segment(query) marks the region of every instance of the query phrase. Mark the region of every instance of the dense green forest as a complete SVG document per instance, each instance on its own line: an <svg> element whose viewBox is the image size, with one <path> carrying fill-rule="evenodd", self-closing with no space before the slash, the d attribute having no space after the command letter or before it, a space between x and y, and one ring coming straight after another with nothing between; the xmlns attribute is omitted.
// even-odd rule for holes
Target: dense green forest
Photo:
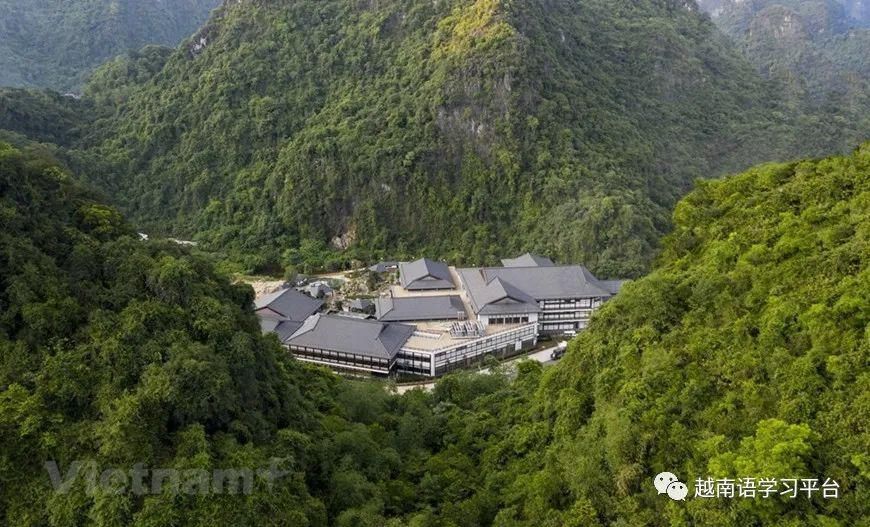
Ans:
<svg viewBox="0 0 870 527"><path fill-rule="evenodd" d="M443 395L443 406L421 391L399 399L389 396L381 384L342 381L327 371L303 366L292 359L272 336L264 337L251 310L253 291L215 273L209 260L169 242L141 242L116 210L100 203L52 161L0 144L0 386L0 525L59 526L281 525L290 527L375 525L373 518L398 517L446 500L457 482L454 463L441 464L431 456L449 439L447 423L461 415ZM136 494L128 480L127 493L88 484L88 473L139 464L146 467L191 470L277 467L277 480L257 473L250 493L206 495L165 484L163 494ZM54 460L65 478L76 460L84 464L67 492L53 492L44 462ZM457 402L488 393L506 381L501 375L465 382Z"/></svg>
<svg viewBox="0 0 870 527"><path fill-rule="evenodd" d="M491 463L494 496L502 496L495 525L667 525L866 526L870 520L870 370L870 143L851 156L786 164L765 165L726 180L703 182L675 207L675 231L666 239L660 263L651 274L629 285L597 315L591 327L574 342L564 362L546 373L515 425L500 434L504 442L481 457ZM834 478L843 488L839 500L774 501L729 499L691 499L684 505L661 499L650 486L650 477L667 469L687 480L777 474Z"/></svg>
<svg viewBox="0 0 870 527"><path fill-rule="evenodd" d="M190 35L206 20L210 10L218 5L219 0L64 0L0 0L0 86L51 88L62 92L78 91L93 69L116 55L138 49L147 44L175 45Z"/></svg>
<svg viewBox="0 0 870 527"><path fill-rule="evenodd" d="M348 266L350 261L425 254L459 263L493 263L504 255L532 249L564 261L580 261L603 277L637 277L648 269L661 235L669 230L669 211L695 178L719 176L759 161L848 151L867 137L870 124L856 102L854 119L824 110L807 111L756 72L698 9L681 1L476 0L355 2L270 0L227 3L193 38L171 53L156 47L111 61L92 76L80 101L48 105L45 96L6 95L14 103L66 115L71 103L83 117L81 122L46 130L24 110L15 112L8 140L20 145L31 129L46 141L56 134L67 146L53 154L90 179L144 231L192 239L243 262L246 270Z"/></svg>
<svg viewBox="0 0 870 527"><path fill-rule="evenodd" d="M261 337L251 309L252 292L216 273L207 259L170 243L138 240L118 211L99 203L53 162L0 145L0 455L0 522L10 525L265 525L353 527L675 525L863 526L869 516L870 388L870 142L852 156L763 166L721 181L703 183L677 206L661 260L652 274L627 285L571 346L564 362L545 371L538 364L524 363L514 375L459 375L441 379L433 393L414 391L400 397L389 395L381 384L344 380L292 360L271 337ZM282 470L277 480L258 475L249 494L172 493L146 496L99 487L91 493L82 477L65 493L53 493L43 462L57 460L63 474L75 459L103 468L135 466L199 469L276 466ZM666 469L691 482L697 477L832 477L842 485L840 499L691 499L681 504L655 494L651 477Z"/></svg>
<svg viewBox="0 0 870 527"><path fill-rule="evenodd" d="M70 10L46 12L47 0L11 5L0 2L0 83L79 86L94 61L108 60L81 87L81 99L33 89L0 88L0 525L71 526L285 525L291 527L628 527L676 525L870 527L870 142L843 156L764 165L718 180L757 161L852 151L869 133L866 2L702 2L736 46L693 3L679 0L378 0L242 0L224 3L199 32L176 49L153 45L109 59L156 36L170 44L191 33L180 24L207 12L199 2L73 2ZM433 391L391 395L382 383L352 381L293 360L272 336L263 336L251 308L254 293L214 266L214 250L252 270L348 266L350 260L427 254L460 263L489 263L523 249L585 263L601 276L639 277L599 311L559 364L444 377ZM694 487L696 477L830 477L841 484L839 499L670 499L656 494L651 477L667 469ZM250 492L200 493L201 479L155 494L88 486L101 470L139 466L196 472L254 468ZM198 239L209 254L158 239L140 240L136 230ZM56 461L61 477L82 470L67 492L53 492L46 461ZM149 30L145 41L123 33L129 24ZM34 38L45 44L25 53L13 47Z"/></svg>
<svg viewBox="0 0 870 527"><path fill-rule="evenodd" d="M757 0L750 2L736 2L732 0L701 0L700 5L711 14L717 25L732 38L744 54L764 76L777 82L785 98L809 112L824 112L840 120L866 120L870 107L870 14L865 5L834 0Z"/></svg>
<svg viewBox="0 0 870 527"><path fill-rule="evenodd" d="M16 88L0 88L0 132L7 134L13 134L19 137L21 141L66 146L70 146L80 139L84 127L90 122L93 105L81 100L64 96L49 90L31 90Z"/></svg>

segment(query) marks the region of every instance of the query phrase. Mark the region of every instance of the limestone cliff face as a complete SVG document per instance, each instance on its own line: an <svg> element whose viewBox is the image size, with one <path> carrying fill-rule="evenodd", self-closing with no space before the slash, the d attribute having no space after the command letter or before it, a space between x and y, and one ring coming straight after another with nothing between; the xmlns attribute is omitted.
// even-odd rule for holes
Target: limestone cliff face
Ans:
<svg viewBox="0 0 870 527"><path fill-rule="evenodd" d="M810 30L806 21L798 12L780 5L774 5L759 12L751 21L747 37L752 42L762 42L766 44L781 47L799 44L803 41L811 38Z"/></svg>

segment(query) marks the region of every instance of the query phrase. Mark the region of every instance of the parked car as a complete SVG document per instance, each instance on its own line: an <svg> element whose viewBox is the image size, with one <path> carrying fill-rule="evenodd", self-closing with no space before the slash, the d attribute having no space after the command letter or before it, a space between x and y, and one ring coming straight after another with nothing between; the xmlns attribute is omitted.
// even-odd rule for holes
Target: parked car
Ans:
<svg viewBox="0 0 870 527"><path fill-rule="evenodd" d="M551 360L557 360L561 359L564 355L567 349L568 343L564 341L558 344L556 348L551 352L550 356Z"/></svg>

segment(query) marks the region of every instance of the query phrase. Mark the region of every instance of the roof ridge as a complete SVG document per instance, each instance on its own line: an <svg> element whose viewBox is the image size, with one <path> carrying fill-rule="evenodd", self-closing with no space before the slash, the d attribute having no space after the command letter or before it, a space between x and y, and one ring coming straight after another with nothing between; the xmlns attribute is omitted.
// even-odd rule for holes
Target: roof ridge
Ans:
<svg viewBox="0 0 870 527"><path fill-rule="evenodd" d="M493 269L497 270L504 269L539 269L543 266L530 265L532 266L517 266L513 267L497 266L489 266L481 268L483 270L489 270ZM544 268L551 269L558 269L575 268L579 268L588 270L584 265L580 264L555 264L551 266L547 266Z"/></svg>

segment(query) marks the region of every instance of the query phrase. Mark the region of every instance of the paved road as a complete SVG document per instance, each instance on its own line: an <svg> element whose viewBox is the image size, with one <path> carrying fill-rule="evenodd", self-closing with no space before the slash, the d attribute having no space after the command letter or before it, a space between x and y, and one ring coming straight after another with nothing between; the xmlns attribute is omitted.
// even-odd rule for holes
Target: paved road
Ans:
<svg viewBox="0 0 870 527"><path fill-rule="evenodd" d="M553 365L556 361L551 360L551 353L559 347L555 346L530 354L518 357L503 364L510 364L525 360L534 360L546 366ZM399 394L403 394L411 390L419 388L428 391L433 390L437 380L425 384L403 385L398 385L395 391ZM489 369L485 368L476 372L482 374L489 374Z"/></svg>

